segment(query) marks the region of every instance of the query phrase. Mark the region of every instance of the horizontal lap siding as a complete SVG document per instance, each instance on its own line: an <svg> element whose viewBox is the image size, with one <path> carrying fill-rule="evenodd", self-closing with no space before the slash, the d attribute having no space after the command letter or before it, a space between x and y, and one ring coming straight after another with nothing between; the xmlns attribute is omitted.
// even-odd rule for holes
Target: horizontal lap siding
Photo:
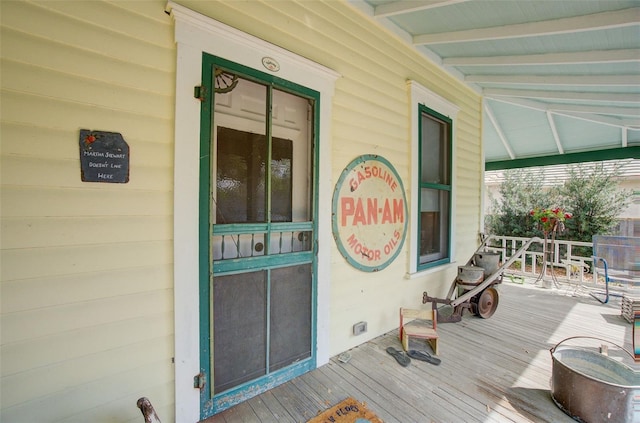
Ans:
<svg viewBox="0 0 640 423"><path fill-rule="evenodd" d="M333 101L332 138L332 179L334 184L351 160L362 154L378 154L388 159L397 170L408 194L411 187L410 174L410 120L409 93L406 80L413 79L460 108L456 123L456 171L458 179L455 237L456 259L465 263L477 244L479 225L481 172L480 125L481 113L479 96L426 60L396 37L344 2L332 1L269 2L265 1L205 3L186 0L183 5L326 66L340 73ZM407 237L402 253L385 270L375 273L365 273L351 267L340 254L333 242L331 246L331 353L337 353L346 350L397 325L397 306L419 305L425 287L445 294L455 269L407 280L409 253ZM351 333L351 325L361 320L369 321L367 334L355 337Z"/></svg>
<svg viewBox="0 0 640 423"><path fill-rule="evenodd" d="M2 157L2 384L3 394L19 384L1 403L6 421L138 421L140 415L134 404L138 396L150 396L164 423L173 419L173 346L172 209L175 54L172 21L164 12L165 2L2 2L2 112L1 121ZM479 225L481 160L479 97L345 2L215 2L179 1L185 6L340 72L333 101L332 134L332 178L335 183L346 165L360 154L379 154L390 160L402 179L408 195L410 188L410 112L407 79L413 79L461 108L456 124L457 203L455 235L458 261L465 261L476 243ZM408 238L399 257L381 273L363 273L349 266L332 243L331 317L331 353L343 351L395 326L397 306L417 304L426 286L439 289L449 283L449 271L406 280L409 259ZM81 128L121 132L132 149L129 184L80 183L78 133ZM369 321L369 332L357 338L350 334L351 325L360 320Z"/></svg>
<svg viewBox="0 0 640 423"><path fill-rule="evenodd" d="M2 114L0 118L2 197L1 242L2 381L2 422L140 421L141 415L134 402L143 395L151 398L164 422L172 421L174 412L173 375L173 232L173 125L175 78L175 51L172 21L164 12L164 2L19 2L1 2ZM130 180L128 184L82 183L80 177L78 137L80 129L120 132L130 147Z"/></svg>
<svg viewBox="0 0 640 423"><path fill-rule="evenodd" d="M456 193L458 206L455 211L457 222L465 222L454 229L458 261L465 261L477 242L481 161L480 154L480 103L478 97L427 62L383 30L371 27L366 30L353 30L358 38L348 40L355 45L352 49L362 52L362 57L353 57L343 63L336 63L344 78L338 82L334 105L352 104L351 96L358 92L358 103L370 105L356 109L367 118L355 120L340 115L341 110L334 110L335 122L340 122L335 127L333 163L335 181L346 164L357 155L369 153L380 154L390 160L402 178L410 205L414 200L408 195L413 182L410 178L410 106L406 80L413 79L461 108L456 121L456 168L457 176ZM402 254L383 271L375 273L362 273L350 267L336 249L332 258L332 348L336 353L347 349L397 326L397 311L399 306L418 306L425 288L436 295L451 283L450 272L438 272L410 280L403 278L408 270L410 231ZM359 26L359 17L341 8L335 3L330 3L347 21L333 20L351 30L353 25ZM368 334L356 337L350 334L351 325L361 320L369 322ZM361 75L366 75L369 86L363 86ZM371 72L378 76L376 80L368 78ZM459 183L465 179L471 181L468 185ZM345 42L337 39L335 43Z"/></svg>

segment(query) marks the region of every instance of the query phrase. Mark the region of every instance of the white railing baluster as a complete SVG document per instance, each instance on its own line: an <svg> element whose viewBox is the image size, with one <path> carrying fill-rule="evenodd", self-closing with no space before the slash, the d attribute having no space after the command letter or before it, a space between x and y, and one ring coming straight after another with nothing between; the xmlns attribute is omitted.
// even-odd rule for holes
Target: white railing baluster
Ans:
<svg viewBox="0 0 640 423"><path fill-rule="evenodd" d="M556 275L559 280L587 286L590 285L595 285L595 280L589 283L585 277L586 272L593 268L593 258L589 256L574 255L574 247L592 247L592 242L586 242L556 239L554 246L554 259L553 263L546 263L550 266L565 268L566 273L564 277L561 275ZM521 264L514 269L508 269L504 272L510 275L510 273L522 276L536 277L539 273L537 266L542 264L543 257L541 252L527 251L523 251L518 259ZM495 241L497 241L495 249L501 251L503 263L511 258L521 246L529 240L530 238L502 236L493 236ZM565 257L561 257L560 252L566 249ZM527 271L527 263L531 262L531 269Z"/></svg>

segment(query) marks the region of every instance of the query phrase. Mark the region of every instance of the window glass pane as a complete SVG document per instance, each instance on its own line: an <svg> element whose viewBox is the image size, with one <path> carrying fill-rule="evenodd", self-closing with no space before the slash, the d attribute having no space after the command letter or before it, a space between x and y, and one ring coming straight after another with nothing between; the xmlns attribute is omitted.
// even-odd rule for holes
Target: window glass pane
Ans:
<svg viewBox="0 0 640 423"><path fill-rule="evenodd" d="M238 77L231 85L232 89L225 92L215 91L215 112L212 154L214 158L212 171L215 179L212 205L215 210L215 223L221 224L230 223L253 223L266 221L266 182L265 173L267 169L266 107L267 97L267 86ZM220 85L226 86L225 82L234 75L226 72L222 74L216 74L216 88Z"/></svg>
<svg viewBox="0 0 640 423"><path fill-rule="evenodd" d="M290 93L273 89L273 122L272 129L274 139L272 157L272 221L276 222L293 221L311 221L312 192L311 188L313 182L311 169L312 157L312 144L308 141L312 139L313 121L313 110L309 100Z"/></svg>
<svg viewBox="0 0 640 423"><path fill-rule="evenodd" d="M262 135L250 133L222 127L218 127L217 135L216 188L215 200L216 204L216 223L265 222L265 179L266 157L266 138Z"/></svg>
<svg viewBox="0 0 640 423"><path fill-rule="evenodd" d="M291 140L286 140L274 138L272 142L271 177L272 208L271 215L271 221L276 222L290 222L292 218L292 154L293 150Z"/></svg>
<svg viewBox="0 0 640 423"><path fill-rule="evenodd" d="M421 113L421 146L422 150L421 157L421 183L444 184L449 184L449 168L448 127L448 123L435 118L426 113Z"/></svg>
<svg viewBox="0 0 640 423"><path fill-rule="evenodd" d="M216 222L223 223L263 222L266 218L265 207L265 186L266 140L264 136L248 133L227 128L218 127L218 145L216 185L217 211ZM272 147L273 151L271 163L272 179L272 221L281 222L291 221L291 172L292 150L291 141L274 138Z"/></svg>
<svg viewBox="0 0 640 423"><path fill-rule="evenodd" d="M439 260L448 256L449 232L449 195L448 191L429 189L421 189L421 208L419 217L420 235L419 251L421 264Z"/></svg>

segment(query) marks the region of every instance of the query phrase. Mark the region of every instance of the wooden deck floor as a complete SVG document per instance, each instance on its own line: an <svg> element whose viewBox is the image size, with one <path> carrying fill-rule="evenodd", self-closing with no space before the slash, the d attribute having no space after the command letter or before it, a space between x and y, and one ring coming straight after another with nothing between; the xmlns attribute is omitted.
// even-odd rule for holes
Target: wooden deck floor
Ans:
<svg viewBox="0 0 640 423"><path fill-rule="evenodd" d="M555 405L550 396L550 383L552 364L549 349L565 338L575 336L594 336L622 345L631 352L632 326L620 317L620 300L613 298L605 306L588 296L571 296L572 290L543 289L530 284L519 286L506 281L500 288L500 302L495 314L489 320L466 315L461 322L439 324L441 366L415 360L406 368L399 366L385 350L389 345L401 349L396 330L372 340L349 351L351 358L346 364L340 363L335 356L330 363L208 419L205 423L264 422L305 422L319 412L350 396L363 402L386 423L435 422L573 422ZM583 339L568 341L567 345L598 346L601 342Z"/></svg>

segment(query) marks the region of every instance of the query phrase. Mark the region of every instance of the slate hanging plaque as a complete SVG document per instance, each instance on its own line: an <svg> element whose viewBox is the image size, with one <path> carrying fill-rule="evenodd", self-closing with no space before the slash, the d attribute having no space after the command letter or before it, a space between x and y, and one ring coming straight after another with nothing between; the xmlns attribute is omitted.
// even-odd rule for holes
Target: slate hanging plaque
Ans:
<svg viewBox="0 0 640 423"><path fill-rule="evenodd" d="M81 171L81 181L88 182L125 183L129 182L129 147L120 133L99 131L93 131L81 128L79 140Z"/></svg>

